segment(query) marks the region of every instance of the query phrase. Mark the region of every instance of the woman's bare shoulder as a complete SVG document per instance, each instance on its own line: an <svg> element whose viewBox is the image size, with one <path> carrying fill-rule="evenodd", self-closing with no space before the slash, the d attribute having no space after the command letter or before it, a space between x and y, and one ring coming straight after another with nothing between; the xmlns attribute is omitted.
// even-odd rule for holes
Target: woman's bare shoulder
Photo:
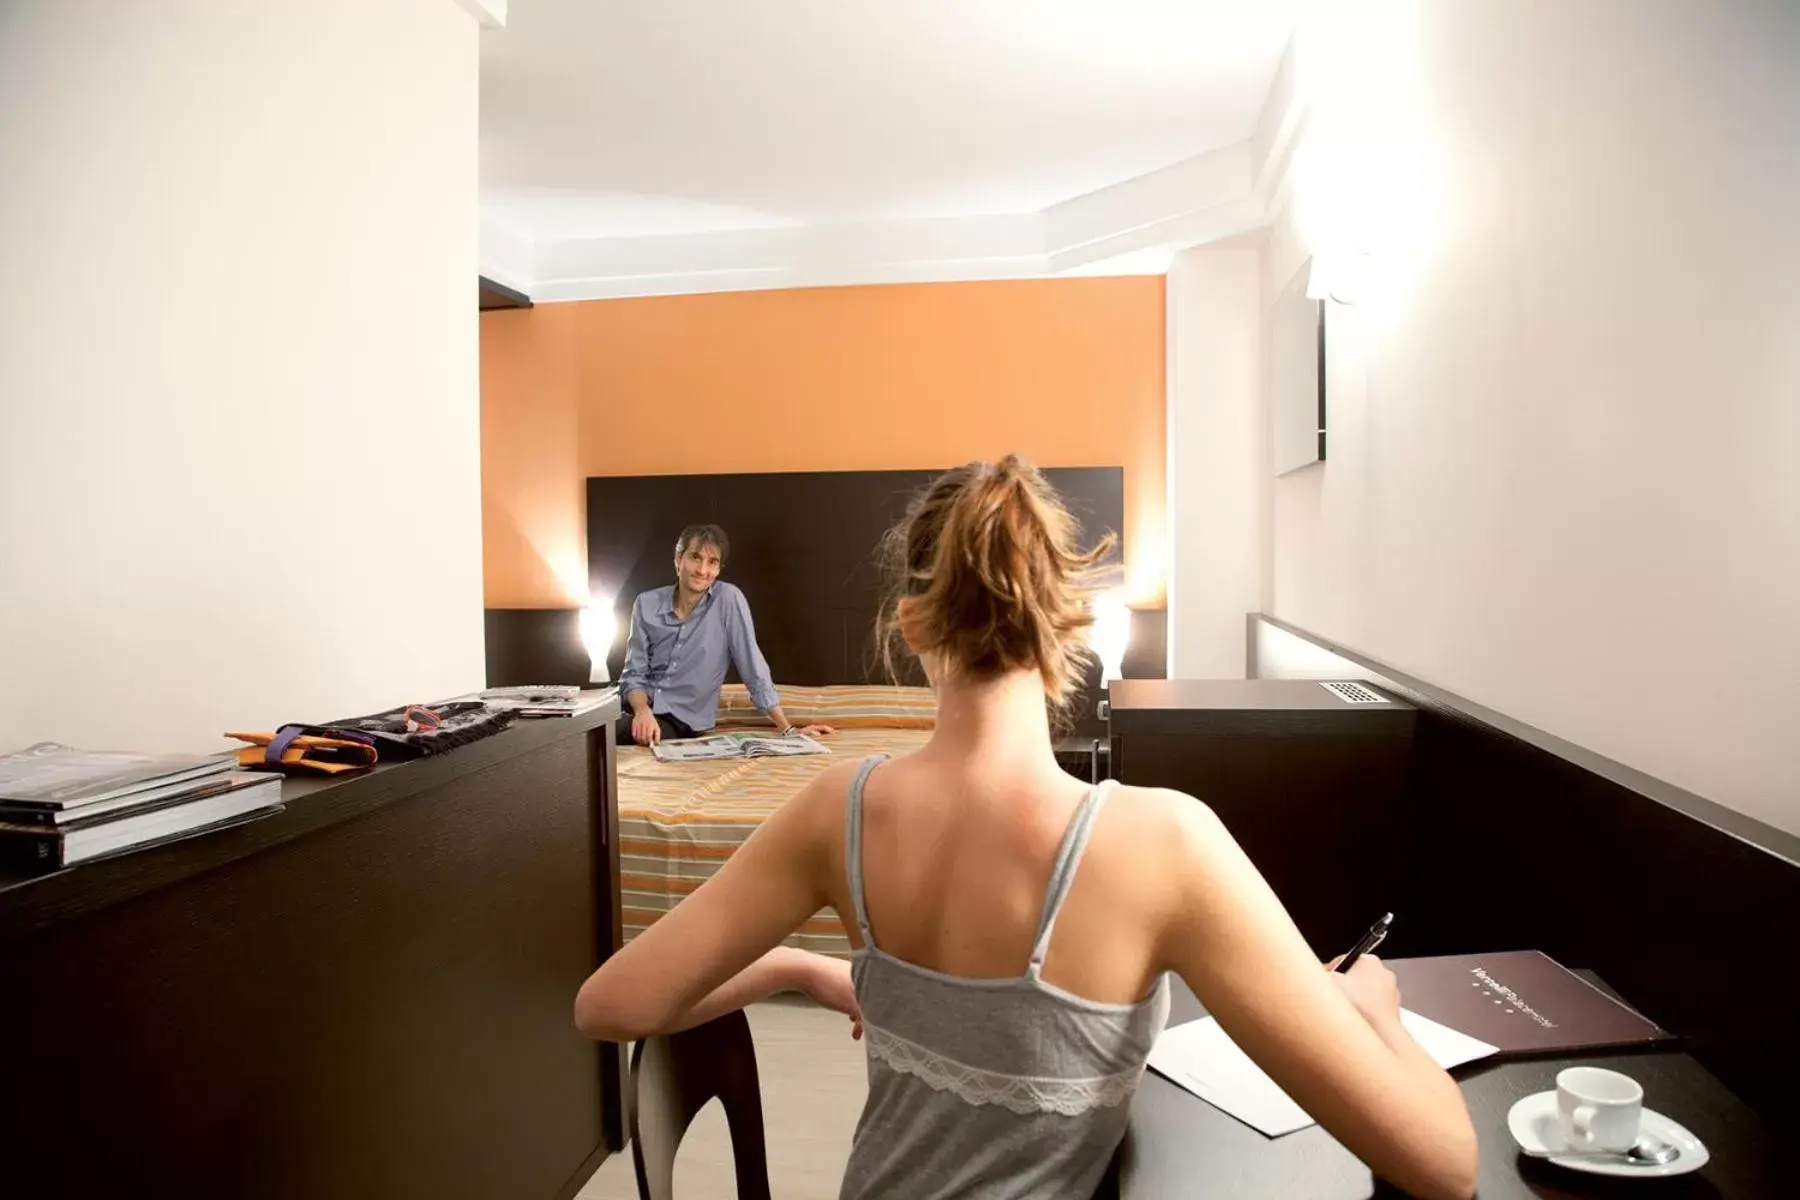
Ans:
<svg viewBox="0 0 1800 1200"><path fill-rule="evenodd" d="M1179 879L1185 869L1230 858L1236 850L1235 840L1211 808L1197 797L1173 789L1118 786L1109 801L1115 845L1126 850L1145 867L1165 879Z"/></svg>
<svg viewBox="0 0 1800 1200"><path fill-rule="evenodd" d="M803 804L810 808L825 808L841 810L856 777L862 769L865 760L858 758L839 758L827 765L805 785L790 803Z"/></svg>
<svg viewBox="0 0 1800 1200"><path fill-rule="evenodd" d="M841 829L845 817L848 797L856 778L868 760L857 757L846 757L834 760L816 775L783 805L794 817L819 830Z"/></svg>
<svg viewBox="0 0 1800 1200"><path fill-rule="evenodd" d="M1181 831L1190 834L1203 834L1211 828L1222 828L1210 807L1192 795L1172 789L1129 786L1121 784L1115 787L1108 802L1109 807L1120 811L1126 822L1141 832L1152 835Z"/></svg>

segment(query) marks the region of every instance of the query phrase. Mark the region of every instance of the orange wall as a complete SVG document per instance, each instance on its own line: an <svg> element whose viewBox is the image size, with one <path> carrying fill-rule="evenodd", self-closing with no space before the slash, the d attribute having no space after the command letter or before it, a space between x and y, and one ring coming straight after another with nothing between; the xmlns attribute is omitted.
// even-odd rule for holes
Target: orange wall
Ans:
<svg viewBox="0 0 1800 1200"><path fill-rule="evenodd" d="M584 474L578 452L578 384L573 320L579 305L561 305L480 315L481 457L485 604L489 607L564 607L583 602L586 583Z"/></svg>
<svg viewBox="0 0 1800 1200"><path fill-rule="evenodd" d="M1163 602L1165 417L1163 279L1155 276L832 288L566 303L481 314L482 428L486 602L491 607L558 607L580 602L585 584L584 478L589 475L934 468L1019 450L1043 466L1121 465L1125 468L1127 568L1134 603ZM709 517L730 528L729 513Z"/></svg>

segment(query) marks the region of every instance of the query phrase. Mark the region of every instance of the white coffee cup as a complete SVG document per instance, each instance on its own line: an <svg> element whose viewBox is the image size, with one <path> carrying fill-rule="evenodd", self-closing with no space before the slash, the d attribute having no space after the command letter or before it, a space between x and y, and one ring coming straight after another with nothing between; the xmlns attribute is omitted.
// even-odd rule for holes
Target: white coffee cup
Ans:
<svg viewBox="0 0 1800 1200"><path fill-rule="evenodd" d="M1620 1073L1602 1068L1582 1066L1564 1069L1556 1077L1557 1101L1560 1129L1568 1148L1575 1151L1605 1151L1624 1152L1634 1145L1638 1137L1642 1111L1643 1089L1634 1079Z"/></svg>

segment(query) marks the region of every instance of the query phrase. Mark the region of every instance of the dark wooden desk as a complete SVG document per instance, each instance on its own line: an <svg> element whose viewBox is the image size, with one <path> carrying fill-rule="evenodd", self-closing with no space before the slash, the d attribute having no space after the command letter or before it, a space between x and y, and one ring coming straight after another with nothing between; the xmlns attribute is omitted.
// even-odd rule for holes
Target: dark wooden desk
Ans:
<svg viewBox="0 0 1800 1200"><path fill-rule="evenodd" d="M1760 1120L1687 1054L1671 1050L1652 1053L1596 1054L1578 1059L1543 1059L1472 1065L1455 1072L1473 1117L1481 1148L1480 1200L1548 1200L1632 1197L1665 1200L1764 1200L1800 1196L1800 1176L1774 1162L1774 1142ZM1131 1109L1130 1126L1115 1163L1117 1194L1125 1200L1202 1197L1220 1200L1360 1200L1399 1193L1375 1182L1363 1164L1317 1125L1273 1140L1149 1071ZM1712 1161L1694 1174L1661 1180L1616 1180L1581 1174L1522 1157L1506 1128L1506 1115L1517 1098L1554 1087L1556 1072L1578 1061L1602 1063L1631 1075L1644 1085L1648 1105L1682 1123L1707 1145ZM1171 1025L1197 1018L1204 1012L1186 986L1175 978Z"/></svg>
<svg viewBox="0 0 1800 1200"><path fill-rule="evenodd" d="M545 1200L572 1195L623 1137L620 1048L584 1040L573 1027L572 1002L579 983L620 941L613 757L615 702L577 718L531 721L444 755L331 781L286 781L284 811L253 823L133 855L39 876L0 875L0 1026L8 1038L0 1080L0 1196L29 1200L134 1195L257 1200Z"/></svg>

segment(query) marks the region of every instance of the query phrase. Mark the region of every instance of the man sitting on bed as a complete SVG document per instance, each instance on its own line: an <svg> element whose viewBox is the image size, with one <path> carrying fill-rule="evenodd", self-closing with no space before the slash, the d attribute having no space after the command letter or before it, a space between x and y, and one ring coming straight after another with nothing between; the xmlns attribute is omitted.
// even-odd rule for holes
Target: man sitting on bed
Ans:
<svg viewBox="0 0 1800 1200"><path fill-rule="evenodd" d="M755 705L766 713L783 735L833 733L829 725L793 726L784 716L765 660L757 644L749 607L743 593L731 584L717 581L728 551L728 537L717 525L694 525L683 530L676 544L676 584L641 593L634 602L620 689L626 701L619 738L652 747L665 738L689 738L713 728L728 664L735 666Z"/></svg>

